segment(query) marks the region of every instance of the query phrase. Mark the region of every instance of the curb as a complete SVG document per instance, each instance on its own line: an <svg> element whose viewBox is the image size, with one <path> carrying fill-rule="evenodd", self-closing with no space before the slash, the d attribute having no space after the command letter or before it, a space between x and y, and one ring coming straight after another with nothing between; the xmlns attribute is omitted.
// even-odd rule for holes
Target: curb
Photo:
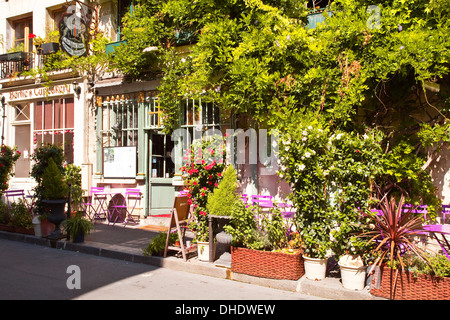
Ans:
<svg viewBox="0 0 450 320"><path fill-rule="evenodd" d="M165 268L220 278L288 291L297 292L321 298L337 300L387 300L371 295L368 287L360 291L354 291L343 288L338 278L326 278L320 281L315 281L307 279L303 277L298 280L281 280L262 278L232 272L229 268L215 266L209 263L191 259L186 262L176 257L172 256L164 258L157 256L144 256L139 250L122 247L118 250L117 246L112 246L108 248L97 246L93 243L89 244L83 243L73 243L64 239L60 240L51 240L32 235L13 233L5 231L0 231L0 239L4 239L38 245L102 257L116 259L136 263L140 263Z"/></svg>

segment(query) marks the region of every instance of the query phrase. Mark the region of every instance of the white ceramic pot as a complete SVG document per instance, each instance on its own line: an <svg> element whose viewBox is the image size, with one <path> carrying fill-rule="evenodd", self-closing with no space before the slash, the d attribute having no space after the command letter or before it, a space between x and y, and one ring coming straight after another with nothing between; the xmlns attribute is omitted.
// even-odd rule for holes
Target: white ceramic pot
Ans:
<svg viewBox="0 0 450 320"><path fill-rule="evenodd" d="M41 224L39 219L38 216L35 216L32 221L33 226L35 234L35 236L40 237L42 237Z"/></svg>
<svg viewBox="0 0 450 320"><path fill-rule="evenodd" d="M198 258L200 261L204 261L209 262L209 242L198 242L197 244ZM215 255L215 250L216 246L214 242L213 249L213 255Z"/></svg>
<svg viewBox="0 0 450 320"><path fill-rule="evenodd" d="M339 263L341 273L341 277L342 283L344 288L352 290L360 290L364 289L365 285L366 277L366 272L367 266L353 266L343 265Z"/></svg>
<svg viewBox="0 0 450 320"><path fill-rule="evenodd" d="M325 278L326 274L327 263L327 259L316 258L312 258L304 256L303 256L305 271L305 277L311 280L321 280Z"/></svg>

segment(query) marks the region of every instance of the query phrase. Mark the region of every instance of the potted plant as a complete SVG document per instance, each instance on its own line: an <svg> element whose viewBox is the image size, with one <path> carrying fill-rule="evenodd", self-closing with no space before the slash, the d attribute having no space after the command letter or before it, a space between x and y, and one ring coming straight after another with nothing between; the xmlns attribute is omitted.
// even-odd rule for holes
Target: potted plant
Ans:
<svg viewBox="0 0 450 320"><path fill-rule="evenodd" d="M209 194L206 207L211 219L217 221L216 230L213 231L217 245L217 249L220 256L219 260L231 263L228 258L231 244L232 236L225 231L224 227L230 220L234 207L240 200L237 193L237 186L238 188L236 171L231 164L224 171L222 180L214 190L213 192Z"/></svg>
<svg viewBox="0 0 450 320"><path fill-rule="evenodd" d="M340 268L341 276L343 287L352 290L360 290L364 289L366 280L366 274L367 266L364 265L362 258L358 255L351 255L347 254L340 257L338 264Z"/></svg>
<svg viewBox="0 0 450 320"><path fill-rule="evenodd" d="M10 215L11 213L10 223L14 228L14 232L28 234L34 234L34 230L32 222L32 216L30 212L23 199L19 199L18 201L11 203Z"/></svg>
<svg viewBox="0 0 450 320"><path fill-rule="evenodd" d="M366 238L368 245L376 244L372 250L373 257L376 257L373 270L377 267L383 270L389 269L390 274L389 277L390 281L389 292L389 298L394 299L397 292L397 286L398 280L402 278L402 274L406 269L406 265L403 259L406 253L412 253L419 257L430 266L432 266L426 256L426 252L416 244L413 238L424 233L425 231L422 226L422 216L416 216L411 212L402 212L404 198L402 194L398 204L393 196L389 201L386 195L380 203L381 214L369 213L365 214L372 222L370 230L361 234L361 238Z"/></svg>
<svg viewBox="0 0 450 320"><path fill-rule="evenodd" d="M240 200L233 209L231 220L224 228L232 237L231 259L232 257L231 270L234 272L265 278L278 279L297 280L304 275L304 267L301 247L303 242L299 232L289 232L290 227L279 209L275 207L269 212L262 211L258 206L248 206Z"/></svg>
<svg viewBox="0 0 450 320"><path fill-rule="evenodd" d="M85 235L90 233L94 226L92 222L84 217L82 211L75 214L68 219L66 219L63 223L65 227L67 234L69 235L73 242L78 243L84 242Z"/></svg>
<svg viewBox="0 0 450 320"><path fill-rule="evenodd" d="M65 206L67 202L68 192L68 184L63 180L63 176L61 172L58 168L53 158L49 158L48 165L45 169L42 177L43 197L43 202L49 210L48 219L51 222L55 224L55 229L49 236L49 238L56 239L62 238L62 233L60 229L60 223L66 219L65 211Z"/></svg>
<svg viewBox="0 0 450 320"><path fill-rule="evenodd" d="M56 52L59 50L59 31L55 31L47 32L47 34L45 38L39 37L33 34L30 34L28 38L33 39L33 43L35 46L38 53L39 54L44 54L44 55Z"/></svg>
<svg viewBox="0 0 450 320"><path fill-rule="evenodd" d="M42 237L48 237L55 229L55 225L48 220L48 214L41 214L37 216L40 222L41 234Z"/></svg>

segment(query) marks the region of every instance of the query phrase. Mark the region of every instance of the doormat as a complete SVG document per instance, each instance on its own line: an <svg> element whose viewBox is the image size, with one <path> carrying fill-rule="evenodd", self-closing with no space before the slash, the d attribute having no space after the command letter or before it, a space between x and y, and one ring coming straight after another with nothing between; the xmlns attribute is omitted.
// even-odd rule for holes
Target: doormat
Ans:
<svg viewBox="0 0 450 320"><path fill-rule="evenodd" d="M147 226L142 226L138 228L141 229L155 231L167 231L168 227L166 226L150 225L145 225Z"/></svg>

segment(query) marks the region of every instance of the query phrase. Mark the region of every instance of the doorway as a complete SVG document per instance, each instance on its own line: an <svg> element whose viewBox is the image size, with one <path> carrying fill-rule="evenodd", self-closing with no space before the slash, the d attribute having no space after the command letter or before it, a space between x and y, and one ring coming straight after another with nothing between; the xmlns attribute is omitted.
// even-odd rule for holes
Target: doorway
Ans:
<svg viewBox="0 0 450 320"><path fill-rule="evenodd" d="M169 214L172 207L175 194L175 189L172 183L173 177L175 173L175 167L171 157L172 151L175 143L171 140L171 136L163 134L160 131L152 130L149 133L148 148L149 152L148 157L148 176L147 180L148 188L148 208L149 216L165 214Z"/></svg>

